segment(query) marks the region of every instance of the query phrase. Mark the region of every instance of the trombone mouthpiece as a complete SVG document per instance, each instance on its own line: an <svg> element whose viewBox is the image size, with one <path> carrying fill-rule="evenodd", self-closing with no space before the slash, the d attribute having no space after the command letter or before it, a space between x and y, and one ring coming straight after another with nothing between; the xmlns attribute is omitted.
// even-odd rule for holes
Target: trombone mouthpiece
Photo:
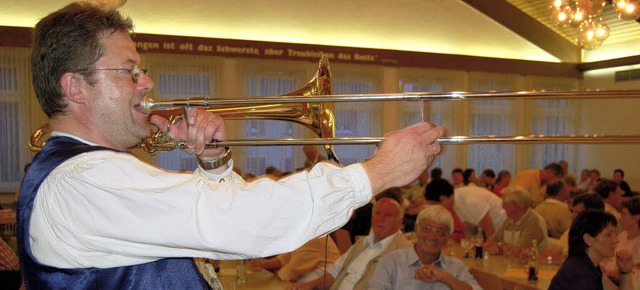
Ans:
<svg viewBox="0 0 640 290"><path fill-rule="evenodd" d="M155 101L151 98L147 96L145 96L145 98L141 101L140 106L140 107L143 112L148 114L152 112L155 107L157 106Z"/></svg>

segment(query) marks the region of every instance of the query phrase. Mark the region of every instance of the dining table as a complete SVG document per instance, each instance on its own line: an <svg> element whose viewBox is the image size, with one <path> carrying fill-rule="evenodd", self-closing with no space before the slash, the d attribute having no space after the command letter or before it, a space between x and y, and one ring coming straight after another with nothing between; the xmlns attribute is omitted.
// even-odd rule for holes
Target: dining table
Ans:
<svg viewBox="0 0 640 290"><path fill-rule="evenodd" d="M561 261L543 260L536 262L537 280L528 280L528 274L529 263L521 263L518 259L506 257L499 255L483 255L480 259L473 258L474 250L470 254L467 258L464 250L458 243L451 242L442 250L443 254L459 259L468 267L470 272L482 288L486 290L531 290L548 289L551 280L559 268ZM227 260L221 262L218 277L225 290L254 290L258 289L271 290L283 290L292 283L278 279L273 273L263 269L255 270L250 268L245 264L245 277L244 281L237 279L238 260Z"/></svg>
<svg viewBox="0 0 640 290"><path fill-rule="evenodd" d="M489 255L485 254L478 258L475 258L475 251L471 249L469 255L466 255L465 250L458 244L454 243L450 243L448 247L442 250L444 254L458 258L468 267L470 272L483 289L488 290L527 290L548 289L551 280L559 268L562 261L547 259L539 259L533 263L537 272L537 279L533 280L529 280L529 262L524 262L514 257L506 257L502 255Z"/></svg>

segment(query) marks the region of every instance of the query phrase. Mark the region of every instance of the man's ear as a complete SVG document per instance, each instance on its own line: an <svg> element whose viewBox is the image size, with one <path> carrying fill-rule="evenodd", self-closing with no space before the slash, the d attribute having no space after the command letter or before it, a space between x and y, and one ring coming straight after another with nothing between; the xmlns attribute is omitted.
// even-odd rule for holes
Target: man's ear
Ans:
<svg viewBox="0 0 640 290"><path fill-rule="evenodd" d="M84 77L79 74L71 72L68 72L63 74L60 81L63 92L66 96L69 102L78 103L84 103L86 100L82 87L87 84L84 80Z"/></svg>
<svg viewBox="0 0 640 290"><path fill-rule="evenodd" d="M583 240L588 247L590 247L593 242L594 239L595 238L586 233L584 233L583 236Z"/></svg>

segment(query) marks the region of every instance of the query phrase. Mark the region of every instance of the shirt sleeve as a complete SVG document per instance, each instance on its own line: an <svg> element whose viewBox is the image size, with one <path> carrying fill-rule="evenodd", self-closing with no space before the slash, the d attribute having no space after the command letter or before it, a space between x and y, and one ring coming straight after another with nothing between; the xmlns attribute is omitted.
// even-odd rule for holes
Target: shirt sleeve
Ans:
<svg viewBox="0 0 640 290"><path fill-rule="evenodd" d="M454 263L451 259L449 260L454 267L449 267L445 270L450 273L457 279L463 282L468 284L475 290L482 290L482 288L477 282L473 276L469 271L468 267L460 261L455 261Z"/></svg>
<svg viewBox="0 0 640 290"><path fill-rule="evenodd" d="M396 268L394 264L393 255L385 255L380 261L376 267L374 274L369 281L368 290L389 290L393 289L395 273Z"/></svg>
<svg viewBox="0 0 640 290"><path fill-rule="evenodd" d="M372 196L370 183L363 167L359 163L342 168L329 163L321 163L309 171L302 171L277 181L265 177L247 184L230 169L216 176L200 169L181 173L166 171L142 162L130 154L107 151L98 151L80 155L68 160L52 171L39 189L31 219L30 239L34 255L40 263L63 268L88 267L115 267L142 263L169 257L202 257L214 259L239 259L269 256L294 250L309 240L332 231L346 223L353 210L369 202Z"/></svg>

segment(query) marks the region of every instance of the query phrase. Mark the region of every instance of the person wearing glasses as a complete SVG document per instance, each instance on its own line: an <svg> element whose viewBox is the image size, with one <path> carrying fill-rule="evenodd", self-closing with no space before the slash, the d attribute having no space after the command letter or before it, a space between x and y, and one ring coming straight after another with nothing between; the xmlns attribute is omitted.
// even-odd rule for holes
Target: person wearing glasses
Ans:
<svg viewBox="0 0 640 290"><path fill-rule="evenodd" d="M309 171L302 171L278 182L263 178L248 184L233 172L232 149L205 147L214 140L224 140L226 135L223 119L203 109L188 109L185 120L176 125L160 115L149 116L139 105L155 85L146 73L131 37L132 21L114 10L83 1L70 4L40 20L35 27L32 51L32 77L36 95L53 131L43 148L35 157L22 183L18 205L18 227L19 255L26 289L208 289L221 287L215 272L192 259L241 259L270 256L296 249L308 241L338 228L347 222L353 210L369 202L374 195L388 188L401 186L414 180L440 150L437 140L445 130L428 123L421 123L388 134L373 157L364 162L343 167L321 162ZM188 152L195 157L199 165L193 172L173 172L160 169L140 160L127 150L149 135L150 122L173 138L185 141Z"/></svg>
<svg viewBox="0 0 640 290"><path fill-rule="evenodd" d="M453 219L448 209L438 205L429 205L418 214L415 232L417 240L412 248L397 250L384 256L377 266L375 273L369 283L369 290L386 289L408 290L415 289L482 289L461 260L444 255L442 249L447 243L449 237L453 231Z"/></svg>

